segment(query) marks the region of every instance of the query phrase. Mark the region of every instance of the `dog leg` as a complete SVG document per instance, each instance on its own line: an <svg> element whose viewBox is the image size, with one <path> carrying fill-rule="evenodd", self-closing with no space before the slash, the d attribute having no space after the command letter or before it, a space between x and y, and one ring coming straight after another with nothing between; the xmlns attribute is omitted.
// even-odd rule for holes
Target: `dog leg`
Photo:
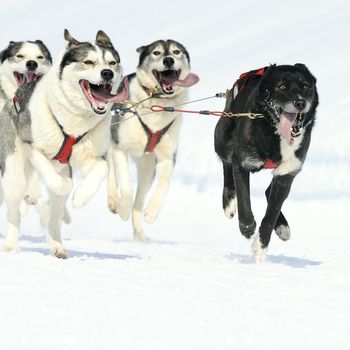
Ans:
<svg viewBox="0 0 350 350"><path fill-rule="evenodd" d="M223 162L224 185L223 193L222 197L224 213L230 219L232 219L236 211L237 203L233 173L232 164L230 163Z"/></svg>
<svg viewBox="0 0 350 350"><path fill-rule="evenodd" d="M7 229L6 238L4 246L4 251L11 251L18 245L20 221L21 216L20 211L20 204L23 199L26 183L24 167L24 156L17 147L17 151L6 159L5 170L2 180L3 188L3 194L7 209Z"/></svg>
<svg viewBox="0 0 350 350"><path fill-rule="evenodd" d="M275 232L281 240L286 241L290 239L290 229L287 221L281 210L277 220L276 224L274 228ZM271 185L269 185L269 186L265 192L266 199L268 200L271 188Z"/></svg>
<svg viewBox="0 0 350 350"><path fill-rule="evenodd" d="M271 186L266 212L260 226L259 231L253 243L252 249L255 257L256 261L261 261L265 259L269 242L270 242L271 234L273 229L276 225L282 206L290 191L291 186L293 182L295 175L287 174L288 175L274 176L270 186Z"/></svg>
<svg viewBox="0 0 350 350"><path fill-rule="evenodd" d="M54 167L48 159L39 151L35 149L29 145L26 145L26 154L34 167L38 172L46 186L50 190L58 195L64 195L69 194L73 186L72 179L66 176L62 176L58 174Z"/></svg>
<svg viewBox="0 0 350 350"><path fill-rule="evenodd" d="M49 195L50 215L49 213L48 229L50 250L50 254L58 258L66 259L69 256L63 245L61 239L61 226L64 213L64 209L68 196L59 196L55 194L51 191L48 191Z"/></svg>
<svg viewBox="0 0 350 350"><path fill-rule="evenodd" d="M108 149L107 158L108 171L107 180L107 185L108 203L108 207L111 212L115 214L117 214L119 209L120 198L119 197L116 176L115 171L116 166L115 165L113 151L112 146Z"/></svg>
<svg viewBox="0 0 350 350"><path fill-rule="evenodd" d="M32 171L28 170L30 172L28 175L28 182L26 192L24 198L25 201L27 205L35 205L38 203L39 191L39 177L37 172L33 169L30 170Z"/></svg>
<svg viewBox="0 0 350 350"><path fill-rule="evenodd" d="M86 160L87 162L81 170L82 175L85 176L79 185L74 192L73 197L72 203L74 208L80 208L86 204L93 196L97 191L100 185L104 179L107 174L107 165L106 161L101 158L94 158L89 160L91 161Z"/></svg>
<svg viewBox="0 0 350 350"><path fill-rule="evenodd" d="M154 177L155 169L155 158L153 154L148 154L143 156L137 160L137 168L138 184L137 191L133 207L132 214L132 218L134 237L136 240L145 241L151 240L144 234L142 227L143 211L144 206L145 198L150 188L151 188Z"/></svg>
<svg viewBox="0 0 350 350"><path fill-rule="evenodd" d="M172 173L174 168L174 161L171 159L164 159L166 160L159 161L156 166L156 172L158 176L158 181L157 186L154 193L147 206L145 212L145 219L147 223L153 223L157 217L159 213L169 187L170 179Z"/></svg>
<svg viewBox="0 0 350 350"><path fill-rule="evenodd" d="M238 166L233 165L234 175L234 181L236 186L237 206L238 211L239 227L242 234L247 238L251 238L255 231L256 225L253 214L251 209L250 192L250 184L249 180L250 172Z"/></svg>
<svg viewBox="0 0 350 350"><path fill-rule="evenodd" d="M116 171L117 179L120 191L120 196L119 215L125 222L129 219L132 206L133 192L129 167L128 157L128 153L116 147L114 150L114 159L116 167Z"/></svg>

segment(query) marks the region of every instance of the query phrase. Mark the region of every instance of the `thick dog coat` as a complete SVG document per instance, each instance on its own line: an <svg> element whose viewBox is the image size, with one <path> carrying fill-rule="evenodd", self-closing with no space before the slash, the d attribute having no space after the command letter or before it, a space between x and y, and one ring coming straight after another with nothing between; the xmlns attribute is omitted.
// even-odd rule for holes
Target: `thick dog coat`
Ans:
<svg viewBox="0 0 350 350"><path fill-rule="evenodd" d="M281 211L282 205L289 193L294 178L301 169L309 147L318 99L316 87L316 80L304 64L284 65L279 66L273 65L264 70L262 74L253 71L241 76L241 78L228 95L225 111L236 113L253 113L262 114L264 118L254 119L221 117L215 129L215 151L222 160L224 177L223 206L225 213L229 218L233 217L237 206L240 232L249 239L255 232L256 224L251 208L249 182L250 172L255 172L265 168L274 168L272 181L266 192L268 203L265 215L251 247L257 262L265 259L273 228L282 240L289 240L290 230L287 221Z"/></svg>
<svg viewBox="0 0 350 350"><path fill-rule="evenodd" d="M127 104L123 106L115 106L116 115L112 119L111 133L113 142L108 155L109 170L108 183L108 206L113 213L118 213L123 220L127 220L132 210L133 229L135 238L141 240L149 240L143 231L142 222L143 213L146 222L151 223L156 219L162 206L169 186L170 178L174 168L182 117L181 113L149 113L151 105L172 106L185 102L187 95L187 87L194 85L199 79L196 75L190 72L190 59L187 50L178 42L171 40L159 40L149 45L141 47L137 50L140 54L139 63L136 73L129 76L130 86L130 94L129 99L136 102L142 101L143 108L137 108L138 117L131 113L118 113L118 107L132 107ZM138 184L136 196L133 202L133 192L129 169L129 155L135 160L137 168L137 178ZM144 210L145 198L153 182L155 174L159 177L153 194Z"/></svg>
<svg viewBox="0 0 350 350"><path fill-rule="evenodd" d="M80 208L94 195L107 172L107 164L102 157L107 152L110 138L110 107L113 102L122 102L127 96L126 89L117 95L111 94L112 89L116 90L122 79L122 73L119 56L107 35L101 31L97 33L95 43L80 42L72 37L66 29L65 34L67 46L60 58L47 74L39 80L33 81L20 87L16 93L17 101L15 105L11 101L5 105L0 116L0 165L4 197L7 208L7 232L4 250L11 250L17 245L20 221L19 204L25 191L30 176L34 167L48 189L50 202L50 213L48 226L50 249L53 255L63 258L68 257L61 241L60 230L65 204L72 187L71 169L80 171L82 178L73 195L73 207Z"/></svg>

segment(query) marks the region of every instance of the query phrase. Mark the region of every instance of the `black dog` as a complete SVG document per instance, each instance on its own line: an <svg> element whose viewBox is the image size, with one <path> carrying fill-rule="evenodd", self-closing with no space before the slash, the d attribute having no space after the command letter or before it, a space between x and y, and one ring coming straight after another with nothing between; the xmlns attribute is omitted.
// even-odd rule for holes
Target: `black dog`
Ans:
<svg viewBox="0 0 350 350"><path fill-rule="evenodd" d="M316 87L316 80L304 64L295 64L294 66L286 65L266 67L262 69L242 74L228 94L225 111L229 113L251 113L258 114L256 120L242 117L221 117L215 129L215 150L223 162L224 179L223 200L223 207L227 217L233 217L237 204L240 232L249 239L254 233L257 226L251 209L249 177L251 172L259 171L264 168L274 168L272 181L265 193L268 203L265 215L252 245L253 251L256 261L264 261L273 228L282 240L288 240L290 235L288 223L281 211L282 206L289 193L294 178L301 169L309 147L318 99Z"/></svg>

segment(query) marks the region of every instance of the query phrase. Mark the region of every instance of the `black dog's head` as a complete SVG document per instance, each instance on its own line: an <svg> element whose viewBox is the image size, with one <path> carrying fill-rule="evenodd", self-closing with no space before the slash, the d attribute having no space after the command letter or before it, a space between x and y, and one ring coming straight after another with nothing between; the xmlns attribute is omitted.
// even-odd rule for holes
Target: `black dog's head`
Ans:
<svg viewBox="0 0 350 350"><path fill-rule="evenodd" d="M259 92L259 103L262 107L272 119L273 123L277 126L279 134L285 138L290 145L292 142L292 138L299 136L303 127L313 118L318 102L318 97L316 87L316 79L310 72L305 65L299 63L292 66L293 65L270 66L260 81Z"/></svg>

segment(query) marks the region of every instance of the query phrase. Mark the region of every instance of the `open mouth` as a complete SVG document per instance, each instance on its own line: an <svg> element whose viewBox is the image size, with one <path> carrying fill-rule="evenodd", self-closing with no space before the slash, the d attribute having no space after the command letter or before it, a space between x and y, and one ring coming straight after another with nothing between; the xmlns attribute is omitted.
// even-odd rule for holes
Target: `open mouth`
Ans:
<svg viewBox="0 0 350 350"><path fill-rule="evenodd" d="M153 73L156 79L159 83L162 89L165 94L170 94L174 93L174 87L177 86L185 87L189 87L195 84L199 81L199 77L193 73L189 73L183 80L179 79L180 73L181 75L181 70L167 70L161 71L153 70Z"/></svg>
<svg viewBox="0 0 350 350"><path fill-rule="evenodd" d="M29 72L23 73L15 72L13 73L18 87L19 87L25 83L29 83L36 80L40 79L42 76L42 74L38 74L33 72Z"/></svg>
<svg viewBox="0 0 350 350"><path fill-rule="evenodd" d="M119 94L115 95L111 94L112 85L108 83L97 84L93 84L86 80L80 80L79 83L84 95L90 104L94 112L98 114L105 114L107 111L109 103L120 103L127 99L128 95L128 81L126 77L124 80L124 88Z"/></svg>
<svg viewBox="0 0 350 350"><path fill-rule="evenodd" d="M278 127L278 133L285 138L288 144L291 145L293 144L293 139L299 136L303 130L304 120L304 113L290 113L285 111L278 107L278 114L280 115L280 119Z"/></svg>

